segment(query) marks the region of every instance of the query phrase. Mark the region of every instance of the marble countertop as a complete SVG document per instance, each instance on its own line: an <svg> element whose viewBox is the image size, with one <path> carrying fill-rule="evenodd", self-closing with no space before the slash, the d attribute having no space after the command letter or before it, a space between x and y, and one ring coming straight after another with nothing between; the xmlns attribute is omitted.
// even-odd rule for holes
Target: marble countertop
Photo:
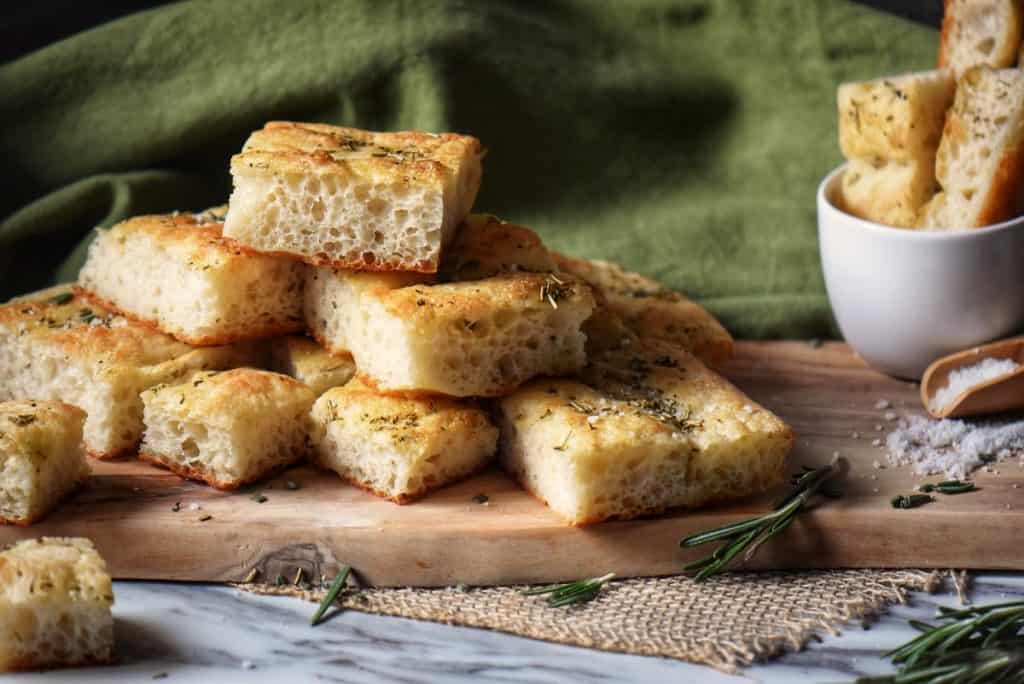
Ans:
<svg viewBox="0 0 1024 684"><path fill-rule="evenodd" d="M493 632L345 611L312 629L307 623L316 606L298 599L257 596L224 586L145 582L116 582L114 611L121 663L113 667L8 676L4 682L41 682L110 683L156 681L186 684L277 682L525 682L548 683L567 681L586 683L613 682L693 681L708 684L752 681L769 683L848 682L862 674L880 674L890 670L879 654L917 634L906 624L907 618L930 619L937 604L958 605L955 593L914 594L909 604L895 607L868 628L856 623L845 626L840 636L827 636L805 650L730 676L705 667L665 659L607 653L546 643ZM1024 598L1024 573L984 573L973 576L971 601L978 604Z"/></svg>

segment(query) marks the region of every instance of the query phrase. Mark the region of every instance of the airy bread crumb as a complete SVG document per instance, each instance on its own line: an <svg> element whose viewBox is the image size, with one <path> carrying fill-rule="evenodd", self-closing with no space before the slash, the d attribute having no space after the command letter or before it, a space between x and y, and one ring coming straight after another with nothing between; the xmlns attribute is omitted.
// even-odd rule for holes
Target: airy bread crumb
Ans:
<svg viewBox="0 0 1024 684"><path fill-rule="evenodd" d="M90 540L79 538L44 538L19 542L0 553L0 671L30 670L103 664L111 662L114 648L114 625L111 610L113 599L112 583L104 562Z"/></svg>
<svg viewBox="0 0 1024 684"><path fill-rule="evenodd" d="M352 355L347 353L333 354L309 338L296 336L288 336L271 340L271 362L273 370L292 377L309 386L318 397L328 389L346 384L355 375L356 369Z"/></svg>
<svg viewBox="0 0 1024 684"><path fill-rule="evenodd" d="M314 425L314 460L356 486L400 504L408 503L432 491L471 474L488 462L495 454L498 432L484 411L470 403L438 398L406 398L381 395L356 380L345 386L329 390L316 401L312 413Z"/></svg>
<svg viewBox="0 0 1024 684"><path fill-rule="evenodd" d="M957 95L946 122L936 160L936 173L942 191L928 204L923 215L923 226L930 229L951 230L981 227L1014 218L1024 212L1024 70L977 67L967 71L958 83Z"/></svg>
<svg viewBox="0 0 1024 684"><path fill-rule="evenodd" d="M87 414L84 430L85 447L91 456L108 459L135 449L142 434L142 404L138 393L153 385L174 381L195 370L228 368L245 365L262 365L266 354L265 346L256 342L195 349L147 326L128 319L84 299L66 285L20 298L0 307L0 401L29 397L40 400L61 400L83 409Z"/></svg>
<svg viewBox="0 0 1024 684"><path fill-rule="evenodd" d="M955 71L959 77L972 67L984 65L996 68L1012 67L1016 64L1024 33L1024 7L1019 0L945 0L938 56L938 65Z"/></svg>
<svg viewBox="0 0 1024 684"><path fill-rule="evenodd" d="M749 399L690 354L657 340L628 349L610 351L594 359L577 379L535 380L499 401L502 434L500 452L503 464L527 489L575 526L611 519L627 519L656 514L677 506L693 506L750 495L770 488L782 481L785 460L794 440L791 431L781 420Z"/></svg>
<svg viewBox="0 0 1024 684"><path fill-rule="evenodd" d="M184 342L195 345L216 345L295 332L303 328L301 291L304 275L302 264L247 252L223 238L218 208L201 213L135 217L105 231L99 230L79 277L79 286L92 297L109 308L148 323Z"/></svg>
<svg viewBox="0 0 1024 684"><path fill-rule="evenodd" d="M315 397L312 390L297 380L280 374L248 368L242 368L221 372L199 372L177 385L159 385L143 392L145 432L139 455L141 459L163 466L184 477L204 482L219 489L230 490L263 478L301 459L307 453L308 416Z"/></svg>
<svg viewBox="0 0 1024 684"><path fill-rule="evenodd" d="M62 499L88 478L90 470L82 443L82 436L85 413L80 409L61 402L20 400L0 402L0 523L31 524L46 515Z"/></svg>
<svg viewBox="0 0 1024 684"><path fill-rule="evenodd" d="M469 136L415 132L379 133L321 124L308 124L277 121L253 133L230 165L235 187L225 223L225 235L259 251L301 259L309 263L340 268L436 272L443 248L449 243L459 222L469 213L480 186L483 151L478 140Z"/></svg>

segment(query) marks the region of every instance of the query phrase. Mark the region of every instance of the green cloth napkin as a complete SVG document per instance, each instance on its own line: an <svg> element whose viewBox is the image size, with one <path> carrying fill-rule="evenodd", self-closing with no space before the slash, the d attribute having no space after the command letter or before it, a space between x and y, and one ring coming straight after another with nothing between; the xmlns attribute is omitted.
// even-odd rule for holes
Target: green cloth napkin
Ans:
<svg viewBox="0 0 1024 684"><path fill-rule="evenodd" d="M841 161L836 142L835 88L839 82L928 68L935 62L934 31L842 0L506 0L193 1L136 14L85 32L0 67L0 143L4 152L6 188L0 203L0 299L76 275L94 225L107 226L132 214L198 208L225 201L230 191L228 160L252 130L273 119L328 122L372 129L452 130L477 135L489 149L477 208L533 227L554 247L574 254L614 259L702 300L739 337L812 337L834 332L818 259L814 197L819 179Z"/></svg>

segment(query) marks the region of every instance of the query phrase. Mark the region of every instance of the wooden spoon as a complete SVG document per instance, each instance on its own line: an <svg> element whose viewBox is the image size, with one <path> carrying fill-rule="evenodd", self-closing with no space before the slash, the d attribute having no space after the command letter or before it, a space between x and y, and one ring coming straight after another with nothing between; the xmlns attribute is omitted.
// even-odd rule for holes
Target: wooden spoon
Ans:
<svg viewBox="0 0 1024 684"><path fill-rule="evenodd" d="M920 386L920 396L926 410L936 418L956 417L1001 412L1024 408L1024 337L1018 337L985 345L944 357L932 363L925 371ZM986 358L1001 359L1011 359L1022 366L1016 370L967 389L943 407L933 407L931 400L938 391L948 385L949 375L956 370L979 363Z"/></svg>

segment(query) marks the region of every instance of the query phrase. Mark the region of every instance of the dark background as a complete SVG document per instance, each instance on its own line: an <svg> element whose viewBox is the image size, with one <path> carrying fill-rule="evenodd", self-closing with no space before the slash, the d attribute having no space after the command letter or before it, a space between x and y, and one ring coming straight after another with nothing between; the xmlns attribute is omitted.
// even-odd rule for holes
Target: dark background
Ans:
<svg viewBox="0 0 1024 684"><path fill-rule="evenodd" d="M130 13L170 3L166 1L122 0L33 0L29 2L10 2L0 13L0 62L5 62L91 27ZM874 7L923 23L938 27L942 14L942 0L853 0L862 4Z"/></svg>

